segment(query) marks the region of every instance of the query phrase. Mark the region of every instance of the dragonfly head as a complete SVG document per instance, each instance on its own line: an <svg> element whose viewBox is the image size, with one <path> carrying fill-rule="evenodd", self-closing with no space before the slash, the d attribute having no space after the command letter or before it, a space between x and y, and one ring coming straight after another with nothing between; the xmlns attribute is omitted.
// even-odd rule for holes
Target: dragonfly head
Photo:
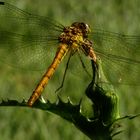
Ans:
<svg viewBox="0 0 140 140"><path fill-rule="evenodd" d="M86 37L87 38L89 33L91 32L89 25L83 22L75 22L70 26L78 28L82 31L83 35L83 37Z"/></svg>

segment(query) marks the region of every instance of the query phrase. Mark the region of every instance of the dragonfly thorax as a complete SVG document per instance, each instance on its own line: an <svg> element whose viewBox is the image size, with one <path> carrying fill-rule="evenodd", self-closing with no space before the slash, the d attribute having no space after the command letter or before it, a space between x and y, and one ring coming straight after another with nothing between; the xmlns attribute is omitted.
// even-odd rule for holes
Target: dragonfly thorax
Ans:
<svg viewBox="0 0 140 140"><path fill-rule="evenodd" d="M73 50L74 52L78 50L82 50L86 56L88 56L93 60L94 60L95 63L96 61L96 56L92 47L92 40L91 42L88 38L88 34L90 31L90 29L88 25L82 22L74 22L72 25L64 28L62 33L60 35L58 39L59 39L59 42L68 46L70 50Z"/></svg>
<svg viewBox="0 0 140 140"><path fill-rule="evenodd" d="M64 28L62 33L60 34L59 38L59 42L64 43L68 45L75 46L75 47L82 46L82 45L84 42L84 40L86 40L88 36L88 34L90 30L89 26L87 24L79 22L74 22L72 25Z"/></svg>

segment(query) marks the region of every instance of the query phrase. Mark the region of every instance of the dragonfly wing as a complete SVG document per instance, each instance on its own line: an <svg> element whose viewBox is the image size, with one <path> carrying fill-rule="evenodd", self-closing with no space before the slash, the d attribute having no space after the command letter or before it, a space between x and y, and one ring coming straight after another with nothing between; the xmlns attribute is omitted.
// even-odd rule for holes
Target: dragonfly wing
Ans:
<svg viewBox="0 0 140 140"><path fill-rule="evenodd" d="M121 84L136 85L140 85L139 78L138 78L140 75L140 48L139 50L140 42L140 36L131 36L114 33L98 30L92 34L93 46L97 56L98 57L101 59L103 67L103 70L108 79L111 84Z"/></svg>
<svg viewBox="0 0 140 140"><path fill-rule="evenodd" d="M63 26L57 22L48 18L43 17L35 15L33 15L18 8L10 4L5 2L1 2L0 5L0 16L1 20L0 25L0 59L6 63L13 65L19 68L26 69L38 70L43 68L45 67L46 69L46 63L50 64L50 61L52 61L56 51L58 39L58 36L62 31Z"/></svg>
<svg viewBox="0 0 140 140"><path fill-rule="evenodd" d="M50 64L54 57L57 48L57 44L55 41L53 44L48 42L40 37L41 36L30 36L30 38L27 36L10 32L0 31L0 60L4 62L4 64L6 64L19 68L30 70L41 70L45 68ZM32 37L32 41L31 39Z"/></svg>
<svg viewBox="0 0 140 140"><path fill-rule="evenodd" d="M24 11L16 7L15 6L5 2L4 3L0 5L0 15L1 21L0 26L1 30L5 30L13 32L21 32L25 34L27 31L28 35L30 33L35 35L36 34L46 36L49 34L50 37L54 39L57 39L58 34L63 31L64 26L57 22L58 21L53 20L48 17L38 16L40 15L34 15Z"/></svg>

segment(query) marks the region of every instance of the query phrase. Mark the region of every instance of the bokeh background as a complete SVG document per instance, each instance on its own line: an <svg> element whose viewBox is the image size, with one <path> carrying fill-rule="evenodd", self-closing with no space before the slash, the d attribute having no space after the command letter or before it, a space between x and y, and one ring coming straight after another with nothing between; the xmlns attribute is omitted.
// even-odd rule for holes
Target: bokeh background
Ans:
<svg viewBox="0 0 140 140"><path fill-rule="evenodd" d="M49 17L59 22L64 25L69 25L75 21L83 21L89 24L94 31L94 28L98 28L115 32L138 35L140 32L140 12L139 8L140 2L139 0L85 0L87 1L81 0L57 0L44 0L46 1L40 0L17 0L8 0L6 1L30 13ZM78 130L73 125L56 115L47 112L43 112L39 110L29 109L25 108L1 107L0 110L0 138L3 140L16 140L18 139L23 140L27 139L32 140L53 140L88 140L90 139ZM6 98L15 99L21 101L23 98L28 99L32 92L35 86L44 72L44 70L39 71L29 70L23 69L17 66L12 66L2 61L0 63L0 98L3 99L8 99ZM63 92L62 96L63 100L66 100L68 95L72 98L73 102L76 102L85 96L84 91L90 80L84 77L73 71L73 73L69 73L65 85L64 83ZM119 90L118 94L120 98L120 112L121 116L132 114L136 114L140 112L139 105L140 96L139 91L140 87L133 87L132 86L133 90L123 88ZM140 140L140 127L140 118L137 118L133 120L128 120L124 121L123 125L125 129L124 133L120 134L117 138L125 140L133 140L131 139ZM45 98L47 92L47 98L49 98L53 103L56 99L56 94L53 93L61 83L65 65L67 61L65 61L58 70L46 89L44 93ZM11 52L8 54L0 54L10 58ZM2 19L0 21L2 24ZM128 90L129 92L124 92ZM15 61L16 64L16 58Z"/></svg>

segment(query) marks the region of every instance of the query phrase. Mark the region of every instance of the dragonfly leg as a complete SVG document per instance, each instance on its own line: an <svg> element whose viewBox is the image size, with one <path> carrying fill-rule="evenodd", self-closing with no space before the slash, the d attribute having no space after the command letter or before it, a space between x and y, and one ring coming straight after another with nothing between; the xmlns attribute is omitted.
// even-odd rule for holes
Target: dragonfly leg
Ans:
<svg viewBox="0 0 140 140"><path fill-rule="evenodd" d="M71 51L69 56L68 59L64 73L62 81L60 87L57 88L55 92L56 94L61 88L62 90L62 88L64 84L65 79L68 68L71 56L72 56L72 51Z"/></svg>
<svg viewBox="0 0 140 140"><path fill-rule="evenodd" d="M84 65L84 61L83 61L81 56L79 52L78 51L78 55L81 62L83 68L89 77L91 77L91 75L87 69L85 63Z"/></svg>

